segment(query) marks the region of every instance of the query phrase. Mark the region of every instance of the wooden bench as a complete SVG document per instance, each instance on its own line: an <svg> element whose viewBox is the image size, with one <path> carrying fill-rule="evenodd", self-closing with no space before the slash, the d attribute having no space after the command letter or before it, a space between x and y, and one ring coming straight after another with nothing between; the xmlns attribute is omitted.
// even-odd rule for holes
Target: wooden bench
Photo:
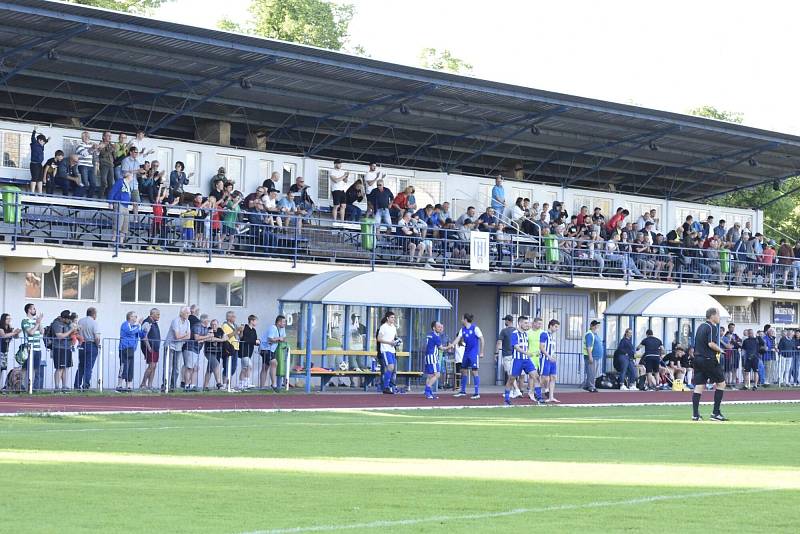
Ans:
<svg viewBox="0 0 800 534"><path fill-rule="evenodd" d="M319 371L312 368L311 377L316 377L320 378L320 391L324 391L331 380L336 377L359 378L364 378L362 387L365 392L375 383L376 378L380 378L381 374L379 370L374 371L370 370L354 371L349 369L344 371L338 369ZM311 350L312 357L376 357L376 351L330 349L323 350ZM423 373L418 371L395 371L397 376L406 379L406 384L409 385L412 378L419 378L423 376ZM297 378L302 378L306 377L305 370L290 372L290 376ZM407 358L412 355L406 351L401 351L396 353L397 358ZM306 352L300 351L299 356L304 356Z"/></svg>

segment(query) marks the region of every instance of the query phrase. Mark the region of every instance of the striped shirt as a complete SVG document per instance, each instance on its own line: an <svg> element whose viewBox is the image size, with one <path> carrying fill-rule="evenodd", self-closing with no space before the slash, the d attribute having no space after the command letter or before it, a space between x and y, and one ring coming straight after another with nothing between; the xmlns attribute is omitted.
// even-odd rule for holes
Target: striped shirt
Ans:
<svg viewBox="0 0 800 534"><path fill-rule="evenodd" d="M513 359L518 360L530 359L528 352L528 336L525 331L515 330L511 337L511 341L514 348L513 353ZM518 344L522 350L517 349Z"/></svg>
<svg viewBox="0 0 800 534"><path fill-rule="evenodd" d="M93 147L91 142L89 143L82 143L77 146L76 152L79 158L78 162L78 166L82 166L91 167L94 165L93 160Z"/></svg>
<svg viewBox="0 0 800 534"><path fill-rule="evenodd" d="M540 337L540 344L545 346L545 351L541 353L541 357L555 358L555 340L552 334L548 331L543 331Z"/></svg>
<svg viewBox="0 0 800 534"><path fill-rule="evenodd" d="M35 352L41 351L41 342L42 334L40 330L36 329L34 333L30 335L26 332L32 328L36 328L36 319L27 317L22 320L21 325L24 335L24 342L31 345L31 350Z"/></svg>
<svg viewBox="0 0 800 534"><path fill-rule="evenodd" d="M432 365L439 363L439 347L442 345L440 335L432 331L426 336L426 344L425 363Z"/></svg>

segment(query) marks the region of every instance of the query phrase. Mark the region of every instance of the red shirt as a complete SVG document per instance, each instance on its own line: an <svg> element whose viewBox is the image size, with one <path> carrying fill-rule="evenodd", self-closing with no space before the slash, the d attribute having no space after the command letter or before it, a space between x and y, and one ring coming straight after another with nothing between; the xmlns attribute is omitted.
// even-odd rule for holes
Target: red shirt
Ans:
<svg viewBox="0 0 800 534"><path fill-rule="evenodd" d="M614 230L617 226L620 221L624 220L625 216L621 211L612 216L605 227L609 230Z"/></svg>
<svg viewBox="0 0 800 534"><path fill-rule="evenodd" d="M395 196L393 204L398 208L403 210L408 208L408 198L406 193L402 192Z"/></svg>
<svg viewBox="0 0 800 534"><path fill-rule="evenodd" d="M771 265L775 262L776 252L772 247L768 247L764 249L761 259L762 263L766 265Z"/></svg>
<svg viewBox="0 0 800 534"><path fill-rule="evenodd" d="M591 216L587 215L582 214L584 213L579 213L577 216L577 220L576 222L578 226L581 226L586 225L586 220Z"/></svg>
<svg viewBox="0 0 800 534"><path fill-rule="evenodd" d="M153 224L158 225L162 224L163 220L164 212L164 208L163 204L154 204L152 208L153 212Z"/></svg>

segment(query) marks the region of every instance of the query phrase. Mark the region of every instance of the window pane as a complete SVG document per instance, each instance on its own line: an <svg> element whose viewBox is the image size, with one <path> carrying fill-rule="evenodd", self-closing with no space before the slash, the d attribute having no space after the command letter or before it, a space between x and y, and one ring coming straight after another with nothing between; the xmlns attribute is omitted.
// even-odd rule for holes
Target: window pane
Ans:
<svg viewBox="0 0 800 534"><path fill-rule="evenodd" d="M155 296L154 301L157 303L170 303L171 295L171 289L170 285L171 279L171 275L170 271L156 271Z"/></svg>
<svg viewBox="0 0 800 534"><path fill-rule="evenodd" d="M235 307L240 307L244 306L244 281L242 280L230 283L230 300L229 305Z"/></svg>
<svg viewBox="0 0 800 534"><path fill-rule="evenodd" d="M330 174L329 170L325 169L318 169L317 198L321 200L326 200L330 198L329 184ZM286 179L286 173L284 170L284 182ZM386 187L386 180L384 180L384 184ZM391 191L396 194L394 190Z"/></svg>
<svg viewBox="0 0 800 534"><path fill-rule="evenodd" d="M215 283L216 296L215 301L216 305L221 306L227 306L228 304L227 300L228 290L228 283Z"/></svg>
<svg viewBox="0 0 800 534"><path fill-rule="evenodd" d="M172 271L172 303L177 304L184 304L186 301L186 277L184 271Z"/></svg>
<svg viewBox="0 0 800 534"><path fill-rule="evenodd" d="M131 267L122 267L121 272L121 302L135 302L136 298L136 269Z"/></svg>
<svg viewBox="0 0 800 534"><path fill-rule="evenodd" d="M79 284L79 269L78 265L72 264L64 264L62 267L62 299L77 300L78 298Z"/></svg>
<svg viewBox="0 0 800 534"><path fill-rule="evenodd" d="M237 157L228 157L228 166L226 169L226 175L228 179L234 182L237 188L242 187L242 159Z"/></svg>
<svg viewBox="0 0 800 534"><path fill-rule="evenodd" d="M170 173L173 168L173 149L165 147L158 147L154 158L159 162L159 170L165 171L165 178L168 179Z"/></svg>
<svg viewBox="0 0 800 534"><path fill-rule="evenodd" d="M96 267L92 265L82 265L80 268L80 298L84 300L95 300L96 296Z"/></svg>
<svg viewBox="0 0 800 534"><path fill-rule="evenodd" d="M22 166L20 150L20 136L18 133L6 132L4 133L3 152L3 167L11 167L18 168Z"/></svg>
<svg viewBox="0 0 800 534"><path fill-rule="evenodd" d="M266 160L259 160L258 165L258 178L257 183L260 184L271 176L272 168L272 161ZM276 184L277 187L281 184Z"/></svg>
<svg viewBox="0 0 800 534"><path fill-rule="evenodd" d="M138 272L137 288L138 286L137 301L140 302L146 302L144 303L152 302L152 294L153 274L152 270L139 269Z"/></svg>
<svg viewBox="0 0 800 534"><path fill-rule="evenodd" d="M284 163L283 166L283 177L282 175L283 192L288 191L289 187L293 184L296 176L296 165L292 163Z"/></svg>
<svg viewBox="0 0 800 534"><path fill-rule="evenodd" d="M42 277L41 273L27 273L26 275L25 298L42 298Z"/></svg>
<svg viewBox="0 0 800 534"><path fill-rule="evenodd" d="M201 161L201 153L194 151L187 151L184 171L189 179L190 185L199 185L199 180Z"/></svg>
<svg viewBox="0 0 800 534"><path fill-rule="evenodd" d="M59 285L61 265L57 263L53 269L48 273L44 273L44 298L48 298L59 299Z"/></svg>

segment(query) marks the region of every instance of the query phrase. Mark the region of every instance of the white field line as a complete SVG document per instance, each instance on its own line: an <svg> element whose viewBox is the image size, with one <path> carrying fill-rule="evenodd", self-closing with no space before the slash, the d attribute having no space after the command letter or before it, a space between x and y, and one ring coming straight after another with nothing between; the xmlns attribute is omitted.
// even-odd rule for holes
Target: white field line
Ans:
<svg viewBox="0 0 800 534"><path fill-rule="evenodd" d="M397 520L383 520L363 523L339 525L324 525L283 528L254 531L245 534L295 534L313 532L324 532L363 529L378 529L416 525L424 523L442 523L456 521L460 522L514 516L527 514L579 510L637 505L667 501L704 498L771 491L763 490L740 490L658 495L624 500L610 501L599 501L584 503L555 505L533 508L517 508L511 510L459 515L445 515Z"/></svg>
<svg viewBox="0 0 800 534"><path fill-rule="evenodd" d="M189 468L236 469L311 474L417 477L432 477L452 479L507 480L565 484L602 484L638 486L714 487L800 490L800 469L792 468L736 466L623 464L620 469L610 469L608 463L590 462L561 462L482 460L458 460L407 458L269 458L181 456L91 452L0 450L0 463L29 464L87 464L136 465Z"/></svg>
<svg viewBox="0 0 800 534"><path fill-rule="evenodd" d="M314 412L349 413L372 411L378 411L389 412L394 411L484 409L518 409L527 408L556 410L560 408L592 408L615 407L650 406L685 406L690 411L690 399L684 403L678 402L613 403L571 404L561 404L557 406L538 407L530 405L517 405L509 408L501 404L496 405L426 406L361 407L333 408L245 408L219 409L172 409L98 410L48 411L47 407L37 403L23 403L24 407L43 408L39 411L17 412L8 413L0 412L0 417L37 416L35 415L54 416L99 415L133 415L152 414L157 415L183 413L213 414L218 413L275 413ZM800 404L800 399L779 399L777 400L747 400L725 401L723 405L773 404ZM712 405L713 401L703 401L700 405Z"/></svg>

